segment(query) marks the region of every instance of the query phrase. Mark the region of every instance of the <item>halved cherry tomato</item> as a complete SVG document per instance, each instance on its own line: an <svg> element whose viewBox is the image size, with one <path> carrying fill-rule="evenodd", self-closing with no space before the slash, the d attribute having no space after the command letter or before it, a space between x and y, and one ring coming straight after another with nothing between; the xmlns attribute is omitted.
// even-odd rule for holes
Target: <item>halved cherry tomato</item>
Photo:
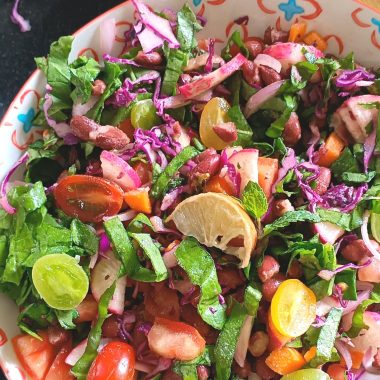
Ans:
<svg viewBox="0 0 380 380"><path fill-rule="evenodd" d="M152 207L151 202L149 196L149 188L138 188L140 189L131 190L125 193L124 196L124 200L127 205L132 209L136 211L141 212L148 214L152 213Z"/></svg>
<svg viewBox="0 0 380 380"><path fill-rule="evenodd" d="M112 216L117 214L121 208L123 203L123 190L117 185L108 180L102 178L85 175L73 175L63 178L58 184L54 191L54 196L58 207L62 209L67 215L77 218L84 222L101 222L105 216Z"/></svg>
<svg viewBox="0 0 380 380"><path fill-rule="evenodd" d="M90 294L85 297L85 298L76 308L77 311L79 315L75 320L76 323L89 322L95 320L97 316L98 310L98 304L97 302L91 294Z"/></svg>
<svg viewBox="0 0 380 380"><path fill-rule="evenodd" d="M205 341L199 333L197 329L183 322L177 322L162 318L157 317L152 328L151 329L148 334L148 341L150 349L157 354L165 358L181 360L192 360L199 356L203 351L205 347Z"/></svg>
<svg viewBox="0 0 380 380"><path fill-rule="evenodd" d="M130 380L134 379L135 367L135 353L133 348L129 344L122 342L115 342L117 341L106 344L98 354L91 366L86 380Z"/></svg>
<svg viewBox="0 0 380 380"><path fill-rule="evenodd" d="M53 345L49 343L48 335L46 331L39 331L38 334L44 340L40 340L27 334L18 335L12 339L12 344L18 359L25 370L33 380L43 380L45 377L55 358L55 350Z"/></svg>
<svg viewBox="0 0 380 380"><path fill-rule="evenodd" d="M227 180L223 177L218 176L214 176L208 181L207 182L205 186L205 192L210 192L223 193L229 195L234 195L234 189L232 184Z"/></svg>
<svg viewBox="0 0 380 380"><path fill-rule="evenodd" d="M137 174L140 178L142 184L144 185L151 181L152 179L152 173L151 164L139 161L136 164L132 165L133 169L135 170Z"/></svg>
<svg viewBox="0 0 380 380"><path fill-rule="evenodd" d="M272 194L272 187L276 180L278 175L278 160L264 157L259 157L258 162L258 182L260 186L263 190L268 200Z"/></svg>
<svg viewBox="0 0 380 380"><path fill-rule="evenodd" d="M282 335L294 338L300 336L306 332L315 319L316 315L316 297L312 290L307 287L300 281L296 279L290 279L281 283L273 297L270 309L271 318L274 326L278 331Z"/></svg>
<svg viewBox="0 0 380 380"><path fill-rule="evenodd" d="M46 376L44 380L75 380L75 378L70 372L71 366L65 363L65 360L71 350L71 341L65 343L65 344L58 353Z"/></svg>

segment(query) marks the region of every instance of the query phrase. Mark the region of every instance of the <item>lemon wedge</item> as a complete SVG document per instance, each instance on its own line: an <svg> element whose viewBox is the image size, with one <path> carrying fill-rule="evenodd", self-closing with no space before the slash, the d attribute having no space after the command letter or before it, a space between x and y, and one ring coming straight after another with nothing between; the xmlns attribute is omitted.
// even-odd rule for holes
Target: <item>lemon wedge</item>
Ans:
<svg viewBox="0 0 380 380"><path fill-rule="evenodd" d="M210 192L192 196L179 203L167 221L173 221L180 232L185 235L194 237L201 243L209 247L215 247L220 249L226 253L237 257L240 261L240 268L248 266L252 252L256 245L257 239L257 232L255 226L247 213L240 205L238 201L224 194L214 193Z"/></svg>

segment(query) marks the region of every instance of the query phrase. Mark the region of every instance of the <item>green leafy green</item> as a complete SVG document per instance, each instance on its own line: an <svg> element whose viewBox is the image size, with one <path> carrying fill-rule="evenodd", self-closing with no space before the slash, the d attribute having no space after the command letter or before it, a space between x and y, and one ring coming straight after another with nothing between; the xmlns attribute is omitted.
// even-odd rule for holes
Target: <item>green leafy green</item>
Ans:
<svg viewBox="0 0 380 380"><path fill-rule="evenodd" d="M198 22L196 16L190 7L186 3L177 14L177 38L180 43L181 49L186 52L189 52L197 46L196 33L202 29L202 26Z"/></svg>
<svg viewBox="0 0 380 380"><path fill-rule="evenodd" d="M180 76L182 73L182 69L187 63L188 58L188 54L182 50L176 49L170 49L169 54L167 58L167 63L161 90L163 94L168 95L175 95L176 91L176 86Z"/></svg>
<svg viewBox="0 0 380 380"><path fill-rule="evenodd" d="M79 314L77 310L73 309L74 310L54 310L55 313L59 323L64 329L76 329L76 326L77 327L73 321L79 316Z"/></svg>
<svg viewBox="0 0 380 380"><path fill-rule="evenodd" d="M343 299L348 300L357 300L356 278L357 272L357 271L352 269L348 269L346 270L336 274L335 277L335 283L337 284L344 283L347 285L347 289L343 291Z"/></svg>
<svg viewBox="0 0 380 380"><path fill-rule="evenodd" d="M239 146L245 146L249 145L252 141L253 132L244 115L241 110L240 105L235 105L228 110L228 115L231 120L235 125L237 129L238 136L238 140L233 144Z"/></svg>
<svg viewBox="0 0 380 380"><path fill-rule="evenodd" d="M177 248L175 254L177 258L179 266L185 270L192 284L199 286L201 293L200 299L197 307L200 315L205 322L217 329L222 329L226 319L225 307L220 304L218 296L221 294L221 288L219 284L214 262L210 254L199 244L195 238L190 237L186 237Z"/></svg>
<svg viewBox="0 0 380 380"><path fill-rule="evenodd" d="M89 228L89 226L83 223L77 219L74 219L71 223L70 227L72 240L74 244L86 250L90 255L97 253L98 250L99 240L96 235L96 234L93 230Z"/></svg>
<svg viewBox="0 0 380 380"><path fill-rule="evenodd" d="M170 180L186 162L200 154L198 150L191 146L188 146L181 151L178 155L174 157L164 170L158 177L154 183L151 190L151 194L154 198L158 198L164 194L168 186Z"/></svg>
<svg viewBox="0 0 380 380"><path fill-rule="evenodd" d="M354 70L355 68L355 62L354 53L352 52L350 52L347 56L340 59L339 60L340 67L345 70Z"/></svg>
<svg viewBox="0 0 380 380"><path fill-rule="evenodd" d="M317 223L321 221L321 218L317 215L305 210L297 210L288 212L281 217L277 219L277 220L270 224L266 225L263 232L264 236L268 235L274 231L284 228L288 226L292 223L301 222L308 222Z"/></svg>
<svg viewBox="0 0 380 380"><path fill-rule="evenodd" d="M249 286L246 287L244 295L244 305L247 311L248 315L255 317L257 313L259 306L260 301L262 297L262 293L255 287L249 285Z"/></svg>
<svg viewBox="0 0 380 380"><path fill-rule="evenodd" d="M376 171L370 171L367 173L356 173L346 172L342 173L342 179L345 183L350 184L360 184L370 182L376 175Z"/></svg>
<svg viewBox="0 0 380 380"><path fill-rule="evenodd" d="M116 284L114 281L113 285L104 292L99 301L98 310L98 317L96 322L90 331L87 341L87 345L84 353L74 366L72 367L71 371L78 380L85 380L91 365L97 354L97 350L99 346L101 338L102 331L102 327L104 322L108 317L108 306L111 300L115 290Z"/></svg>
<svg viewBox="0 0 380 380"><path fill-rule="evenodd" d="M268 204L267 199L261 187L255 182L249 181L244 189L241 199L242 199L242 203L247 212L254 218L259 219L267 212L268 208Z"/></svg>
<svg viewBox="0 0 380 380"><path fill-rule="evenodd" d="M226 46L225 47L222 51L222 56L225 60L229 60L233 57L230 51L232 45L236 45L240 50L240 51L244 56L248 57L249 55L248 49L246 47L239 31L237 30L232 33L232 34L227 42Z"/></svg>
<svg viewBox="0 0 380 380"><path fill-rule="evenodd" d="M345 172L352 173L360 173L362 172L357 161L351 151L347 146L343 151L339 158L331 165L331 170L335 178L340 181L343 181L343 177L342 177Z"/></svg>
<svg viewBox="0 0 380 380"><path fill-rule="evenodd" d="M351 231L361 226L362 222L362 215L363 211L360 205L350 213L342 213L338 211L319 208L317 209L317 213L321 219L321 221L328 222L336 225L340 227L346 231Z"/></svg>

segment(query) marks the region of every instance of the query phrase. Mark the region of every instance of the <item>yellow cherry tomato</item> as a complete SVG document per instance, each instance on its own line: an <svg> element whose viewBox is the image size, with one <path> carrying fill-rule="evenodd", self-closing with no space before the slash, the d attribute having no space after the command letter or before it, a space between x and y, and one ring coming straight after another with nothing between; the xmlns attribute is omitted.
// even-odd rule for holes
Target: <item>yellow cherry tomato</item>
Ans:
<svg viewBox="0 0 380 380"><path fill-rule="evenodd" d="M273 323L275 327L282 335L294 338L300 336L306 332L315 319L316 315L316 297L312 290L307 287L300 281L296 279L289 279L280 284L272 300L270 310Z"/></svg>
<svg viewBox="0 0 380 380"><path fill-rule="evenodd" d="M223 149L230 145L230 144L224 141L214 132L213 127L219 124L230 122L230 119L228 115L228 111L230 107L227 101L223 98L218 97L214 97L206 104L202 112L200 122L200 137L203 144L208 148L213 148L217 150Z"/></svg>

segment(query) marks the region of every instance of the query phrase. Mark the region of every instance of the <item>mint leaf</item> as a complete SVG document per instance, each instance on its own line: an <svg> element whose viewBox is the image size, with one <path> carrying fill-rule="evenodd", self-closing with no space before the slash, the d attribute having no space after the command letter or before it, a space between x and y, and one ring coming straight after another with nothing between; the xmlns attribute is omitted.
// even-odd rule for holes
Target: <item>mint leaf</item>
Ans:
<svg viewBox="0 0 380 380"><path fill-rule="evenodd" d="M74 219L71 223L70 227L71 233L71 237L74 244L82 248L91 255L98 253L99 240L95 232L86 225L77 219Z"/></svg>
<svg viewBox="0 0 380 380"><path fill-rule="evenodd" d="M376 171L371 171L367 173L356 173L346 172L342 173L342 179L345 183L350 184L360 184L364 183L369 182L376 176Z"/></svg>
<svg viewBox="0 0 380 380"><path fill-rule="evenodd" d="M177 258L179 266L185 270L192 284L199 286L201 293L200 299L197 307L200 315L205 322L217 329L222 329L226 319L225 308L219 301L218 297L221 291L214 262L210 254L192 237L186 237L177 248L175 254Z"/></svg>
<svg viewBox="0 0 380 380"><path fill-rule="evenodd" d="M197 47L197 41L195 37L196 33L202 29L202 26L198 22L196 16L190 7L186 3L182 8L177 14L177 38L180 43L181 50L188 52Z"/></svg>
<svg viewBox="0 0 380 380"><path fill-rule="evenodd" d="M340 181L344 181L342 177L345 172L354 173L360 173L362 172L359 167L358 163L351 151L347 146L343 151L339 158L331 165L331 170L335 178Z"/></svg>
<svg viewBox="0 0 380 380"><path fill-rule="evenodd" d="M57 310L55 309L54 311L58 320L59 324L65 329L76 329L76 326L77 327L73 321L73 320L79 316L79 315L78 311L74 309L72 310Z"/></svg>
<svg viewBox="0 0 380 380"><path fill-rule="evenodd" d="M242 203L247 212L254 218L259 219L267 212L268 208L268 203L265 194L260 186L256 182L249 181L244 189L242 196Z"/></svg>
<svg viewBox="0 0 380 380"><path fill-rule="evenodd" d="M245 290L244 297L244 306L246 307L248 314L254 317L256 317L257 312L261 298L262 298L262 294L259 290L254 287L249 285Z"/></svg>

